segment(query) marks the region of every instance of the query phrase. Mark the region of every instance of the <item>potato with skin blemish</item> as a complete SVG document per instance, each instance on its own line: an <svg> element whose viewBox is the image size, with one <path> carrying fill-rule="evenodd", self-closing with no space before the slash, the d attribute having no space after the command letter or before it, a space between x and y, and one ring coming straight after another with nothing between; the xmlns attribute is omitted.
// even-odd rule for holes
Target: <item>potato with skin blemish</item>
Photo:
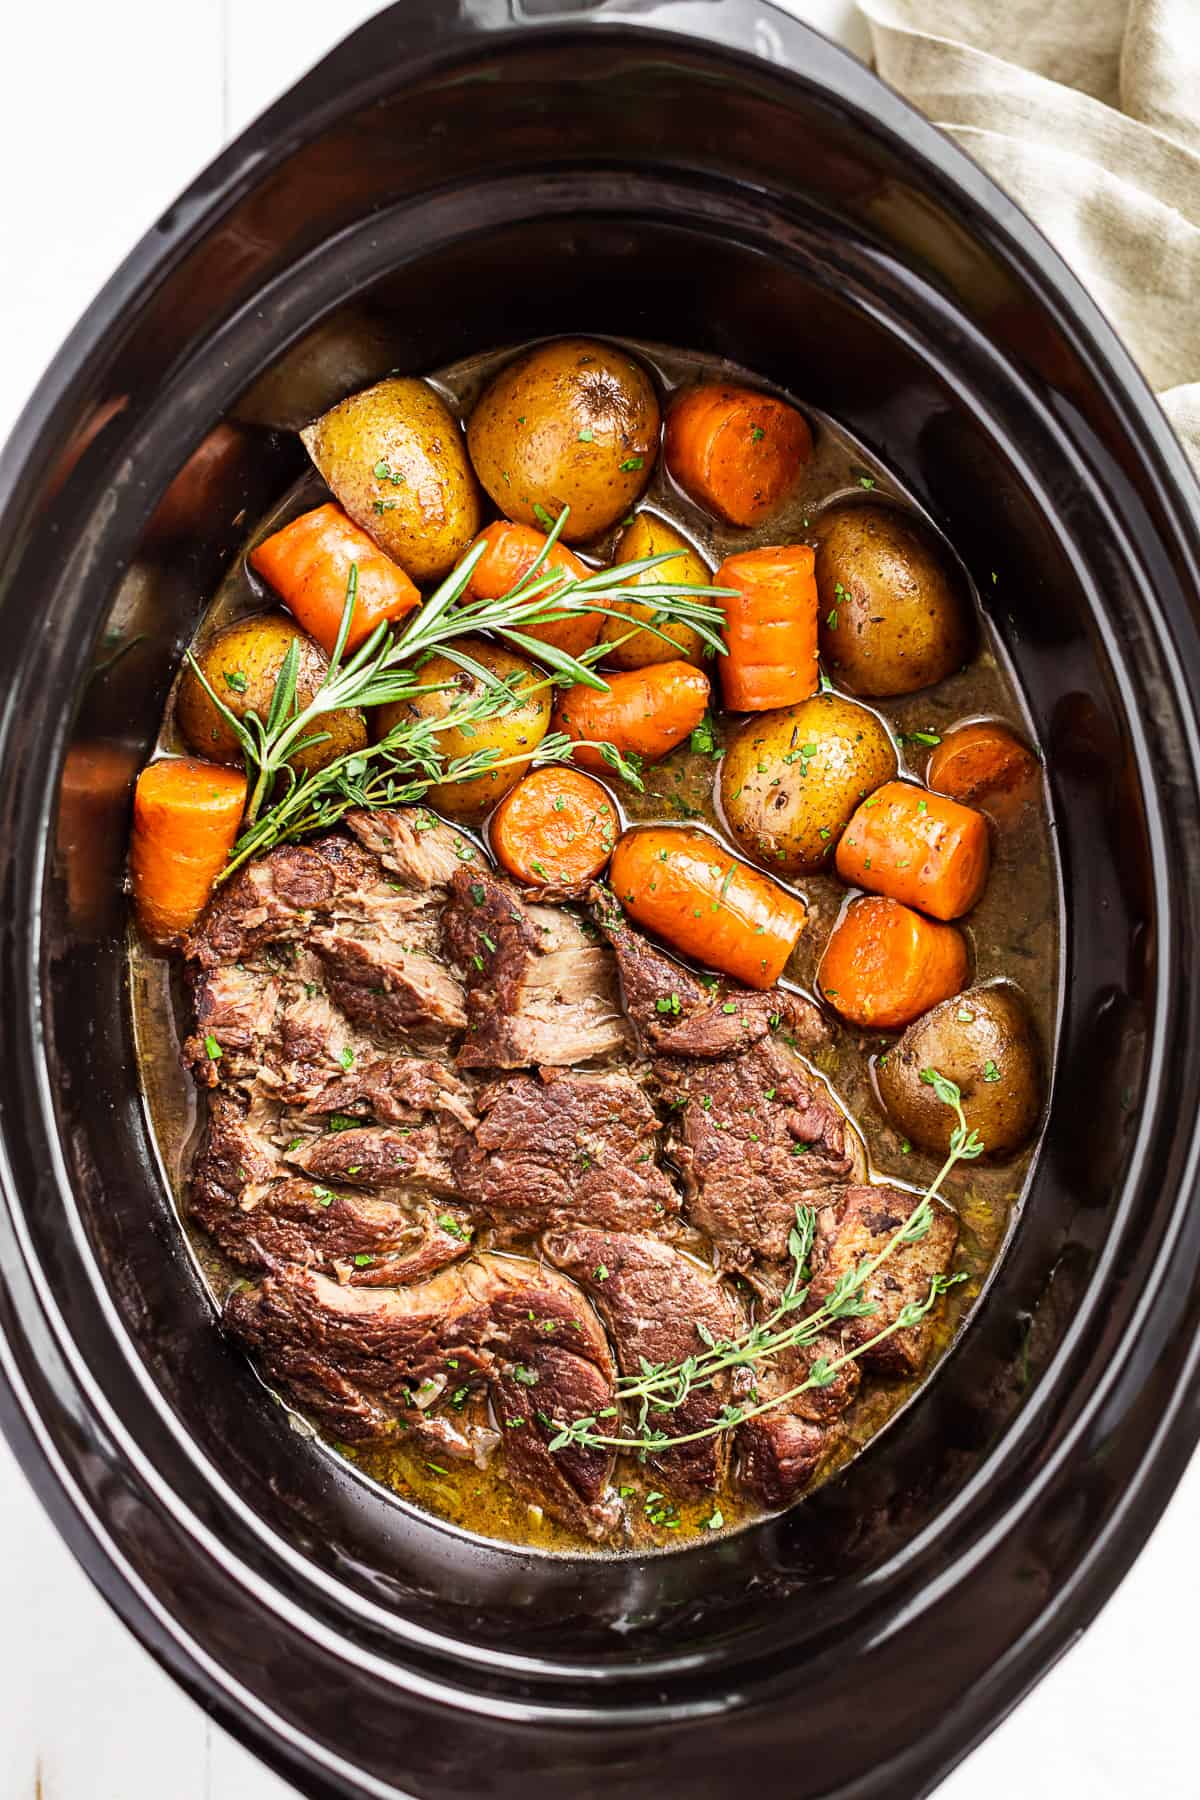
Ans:
<svg viewBox="0 0 1200 1800"><path fill-rule="evenodd" d="M323 650L282 612L271 612L246 617L216 634L196 656L205 678L230 711L242 719L251 711L266 719L282 663L292 643L298 644L297 696L301 709L312 699L327 673L328 660ZM236 738L189 663L181 675L176 702L175 720L191 748L199 754L225 764L240 766L244 759ZM302 751L290 759L296 769L312 773L341 755L365 747L367 737L363 714L357 709L344 709L323 715L312 731L328 733L326 741Z"/></svg>
<svg viewBox="0 0 1200 1800"><path fill-rule="evenodd" d="M730 830L745 850L775 871L787 873L812 872L827 863L859 802L898 772L894 745L881 721L866 708L833 693L821 693L797 705L750 717L728 745L721 769L721 803Z"/></svg>
<svg viewBox="0 0 1200 1800"><path fill-rule="evenodd" d="M300 433L311 458L340 505L416 583L438 581L448 573L476 536L482 521L481 499L467 456L460 426L436 391L418 378L391 377L344 399Z"/></svg>
<svg viewBox="0 0 1200 1800"><path fill-rule="evenodd" d="M520 703L510 710L438 733L438 748L447 761L488 749L495 750L498 760L513 756L518 759L465 781L441 783L428 789L426 804L451 818L476 823L526 774L533 754L548 730L553 695L544 672L527 659L482 638L463 637L455 646L511 688ZM445 656L435 655L419 666L420 682L439 689L380 707L371 713L377 739L400 724L419 718L442 718L450 711L485 696L487 689L481 678L462 669Z"/></svg>
<svg viewBox="0 0 1200 1800"><path fill-rule="evenodd" d="M1003 1161L1025 1145L1036 1127L1043 1103L1042 1059L1031 1015L1020 989L1005 981L970 989L935 1006L907 1028L896 1044L875 1062L875 1079L879 1096L893 1125L914 1143L935 1154L947 1154L956 1120L952 1109L939 1100L921 1072L932 1068L959 1087L968 1128L977 1131L987 1156Z"/></svg>
<svg viewBox="0 0 1200 1800"><path fill-rule="evenodd" d="M916 517L886 505L847 504L819 516L815 524L820 657L834 680L858 696L879 698L909 693L940 681L968 662L974 647L974 627L964 583Z"/></svg>
<svg viewBox="0 0 1200 1800"><path fill-rule="evenodd" d="M658 452L661 418L657 395L648 373L622 350L599 342L578 338L557 340L534 348L502 368L480 397L467 425L468 450L480 481L505 517L548 530L566 505L570 510L561 537L571 543L584 541L609 528L629 510L647 484Z"/></svg>
<svg viewBox="0 0 1200 1800"><path fill-rule="evenodd" d="M654 605L607 601L606 605L619 606L619 612L607 615L600 633L600 641L614 646L604 659L605 665L627 670L679 659L700 667L703 659L703 640L691 626L676 622L659 626L668 642L646 630L629 635L631 623L654 619ZM667 522L648 512L640 512L622 535L613 560L615 566L674 551L671 560L630 578L630 587L661 581L690 585L708 585L712 574L697 550Z"/></svg>

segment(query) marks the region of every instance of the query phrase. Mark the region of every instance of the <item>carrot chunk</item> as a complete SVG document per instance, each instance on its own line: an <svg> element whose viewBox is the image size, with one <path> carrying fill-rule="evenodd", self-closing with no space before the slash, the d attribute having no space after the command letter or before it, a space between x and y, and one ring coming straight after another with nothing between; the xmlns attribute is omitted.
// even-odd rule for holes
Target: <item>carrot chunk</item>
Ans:
<svg viewBox="0 0 1200 1800"><path fill-rule="evenodd" d="M778 505L811 455L812 439L808 424L795 408L767 394L730 384L702 384L682 392L669 411L665 433L665 455L670 474L693 499L731 524L745 527L760 524Z"/></svg>
<svg viewBox="0 0 1200 1800"><path fill-rule="evenodd" d="M576 885L598 877L611 857L620 827L617 809L604 787L591 777L569 767L545 767L528 773L501 801L490 821L490 844L498 861L516 879L531 884Z"/></svg>
<svg viewBox="0 0 1200 1800"><path fill-rule="evenodd" d="M762 873L731 855L716 839L697 829L667 826L628 830L618 842L609 875L616 897L636 923L647 928L676 949L752 987L765 990L777 981L804 927L807 909L798 897Z"/></svg>
<svg viewBox="0 0 1200 1800"><path fill-rule="evenodd" d="M199 918L238 835L247 794L246 780L242 773L194 757L155 760L140 772L135 788L130 860L135 911L144 933L155 942L170 943L187 930Z"/></svg>
<svg viewBox="0 0 1200 1800"><path fill-rule="evenodd" d="M857 807L837 848L836 867L843 880L910 905L941 920L955 919L970 910L982 894L989 872L990 852L987 822L983 815L954 801L900 780L884 784Z"/></svg>
<svg viewBox="0 0 1200 1800"><path fill-rule="evenodd" d="M676 660L629 671L606 673L607 693L579 685L562 692L555 707L551 729L562 731L574 739L613 743L622 753L650 761L661 759L691 734L703 718L710 701L709 679L692 665ZM574 753L577 763L601 771L607 764L595 749L581 748Z"/></svg>
<svg viewBox="0 0 1200 1800"><path fill-rule="evenodd" d="M726 655L718 660L725 704L733 711L763 711L799 703L817 692L818 593L814 574L814 552L806 545L762 548L729 556L716 574L715 585L736 590L735 596L724 600Z"/></svg>
<svg viewBox="0 0 1200 1800"><path fill-rule="evenodd" d="M825 999L849 1023L870 1029L901 1029L933 1006L961 991L967 981L968 957L964 938L953 925L933 922L890 897L867 897L851 902L827 941L818 972L818 983Z"/></svg>
<svg viewBox="0 0 1200 1800"><path fill-rule="evenodd" d="M420 593L408 576L337 505L329 503L303 514L257 545L249 554L250 565L271 584L303 629L330 655L335 647L345 605L352 565L357 567L355 605L346 647L348 653L358 647L382 621L398 619L420 603Z"/></svg>
<svg viewBox="0 0 1200 1800"><path fill-rule="evenodd" d="M488 525L473 542L485 542L488 548L472 572L465 593L467 598L493 600L506 596L529 571L546 542L546 534L528 525L501 520ZM523 627L529 636L576 657L597 643L605 615L591 611L583 611L557 622ZM567 546L557 539L538 568L534 581L550 570L560 569L581 580L592 572ZM554 604L554 589L546 589L544 602L548 607Z"/></svg>
<svg viewBox="0 0 1200 1800"><path fill-rule="evenodd" d="M992 720L960 724L948 732L931 754L926 767L926 783L938 793L987 809L1002 824L1012 823L1035 795L1040 771L1036 757L1006 727Z"/></svg>

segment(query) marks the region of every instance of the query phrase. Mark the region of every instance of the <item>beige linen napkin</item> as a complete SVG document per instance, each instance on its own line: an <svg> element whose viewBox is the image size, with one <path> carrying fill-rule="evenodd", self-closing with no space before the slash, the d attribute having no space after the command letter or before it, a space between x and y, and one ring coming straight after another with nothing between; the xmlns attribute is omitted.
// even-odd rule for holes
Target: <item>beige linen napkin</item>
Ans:
<svg viewBox="0 0 1200 1800"><path fill-rule="evenodd" d="M869 25L878 72L969 152L1020 203L1068 262L1117 328L1200 471L1200 0L858 0Z"/></svg>

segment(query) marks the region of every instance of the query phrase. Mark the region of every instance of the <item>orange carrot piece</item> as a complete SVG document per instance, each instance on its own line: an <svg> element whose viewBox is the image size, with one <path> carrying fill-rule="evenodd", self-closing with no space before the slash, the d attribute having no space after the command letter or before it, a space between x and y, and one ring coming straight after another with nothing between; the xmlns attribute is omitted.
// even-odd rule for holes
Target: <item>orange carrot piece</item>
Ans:
<svg viewBox="0 0 1200 1800"><path fill-rule="evenodd" d="M974 907L986 884L990 860L988 826L983 814L901 780L884 784L857 807L835 853L837 870L843 880L910 905L943 921L957 918Z"/></svg>
<svg viewBox="0 0 1200 1800"><path fill-rule="evenodd" d="M795 408L767 394L729 384L702 384L682 392L669 411L665 432L665 456L670 474L693 499L730 524L746 527L760 524L778 505L812 454L812 437L805 419Z"/></svg>
<svg viewBox="0 0 1200 1800"><path fill-rule="evenodd" d="M201 913L239 833L247 792L246 780L242 773L194 757L155 760L140 772L135 788L130 860L135 910L144 933L155 942L170 943L193 925Z"/></svg>
<svg viewBox="0 0 1200 1800"><path fill-rule="evenodd" d="M603 785L572 767L547 767L530 772L503 798L492 817L489 829L491 846L498 861L515 878L528 884L578 885L598 876L610 860L620 827L618 811Z"/></svg>
<svg viewBox="0 0 1200 1800"><path fill-rule="evenodd" d="M410 579L336 504L328 503L299 516L250 551L249 564L272 586L305 631L332 655L345 606L351 566L358 566L355 605L346 647L347 654L357 648L381 622L398 619L418 605L422 595Z"/></svg>
<svg viewBox="0 0 1200 1800"><path fill-rule="evenodd" d="M825 999L849 1023L869 1029L900 1030L933 1006L961 991L967 981L968 955L963 935L952 925L934 922L889 897L869 897L852 901L828 939L818 971L818 983Z"/></svg>
<svg viewBox="0 0 1200 1800"><path fill-rule="evenodd" d="M564 732L573 739L612 742L622 753L653 762L668 754L698 726L710 703L710 686L706 676L690 664L676 660L623 672L606 672L607 693L580 685L565 690L556 701L551 729ZM585 767L602 771L607 765L595 749L579 748L573 758Z"/></svg>
<svg viewBox="0 0 1200 1800"><path fill-rule="evenodd" d="M778 980L806 923L806 907L799 897L734 856L713 837L695 828L644 827L625 832L617 844L609 874L613 891L632 919L678 950L751 987L766 990Z"/></svg>
<svg viewBox="0 0 1200 1800"><path fill-rule="evenodd" d="M1011 823L1036 793L1039 773L1037 758L1006 727L992 720L960 724L948 732L930 755L926 768L926 782L932 789L960 801L985 808L1002 823Z"/></svg>
<svg viewBox="0 0 1200 1800"><path fill-rule="evenodd" d="M736 589L736 596L724 600L726 655L718 660L726 706L735 711L764 711L798 703L817 692L818 595L814 572L815 556L810 546L766 547L729 556L715 575L715 586Z"/></svg>
<svg viewBox="0 0 1200 1800"><path fill-rule="evenodd" d="M546 534L524 524L501 520L488 525L473 542L486 542L489 547L471 574L465 593L468 598L490 600L505 597L531 568L546 541ZM529 636L576 657L596 643L605 618L600 612L582 611L559 622L525 627ZM534 581L550 570L561 569L582 580L593 571L557 539L539 567ZM553 604L553 589L546 589L545 604Z"/></svg>

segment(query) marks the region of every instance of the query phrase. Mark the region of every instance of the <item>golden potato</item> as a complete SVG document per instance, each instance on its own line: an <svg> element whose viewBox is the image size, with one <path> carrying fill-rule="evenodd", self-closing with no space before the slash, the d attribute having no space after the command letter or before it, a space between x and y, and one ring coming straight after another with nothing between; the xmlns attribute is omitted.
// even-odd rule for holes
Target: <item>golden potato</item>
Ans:
<svg viewBox="0 0 1200 1800"><path fill-rule="evenodd" d="M741 845L771 868L781 872L814 871L829 860L853 812L863 798L897 774L896 750L882 722L866 708L833 693L821 693L795 706L754 715L741 726L728 746L721 769L721 800L728 826Z"/></svg>
<svg viewBox="0 0 1200 1800"><path fill-rule="evenodd" d="M411 378L390 377L343 400L300 433L316 467L342 507L415 582L437 581L447 574L476 536L482 520L480 496L466 453L460 427L441 397L423 381Z"/></svg>
<svg viewBox="0 0 1200 1800"><path fill-rule="evenodd" d="M621 349L585 339L562 339L534 348L503 368L483 392L468 422L467 439L473 465L485 489L508 519L548 529L565 505L571 508L562 536L568 542L585 541L610 527L627 512L647 484L658 451L661 410L649 375Z"/></svg>
<svg viewBox="0 0 1200 1800"><path fill-rule="evenodd" d="M510 685L520 702L509 711L438 732L438 748L448 760L492 749L500 759L520 755L518 760L469 780L434 785L426 796L429 805L445 815L466 821L479 821L527 772L530 760L550 724L552 695L544 673L528 660L482 638L463 637L456 646L500 680ZM483 680L459 668L445 656L437 655L419 667L421 681L430 685L447 684L440 691L423 694L378 709L372 714L380 738L397 725L416 718L440 718L487 693ZM537 690L519 698L530 686Z"/></svg>
<svg viewBox="0 0 1200 1800"><path fill-rule="evenodd" d="M670 643L648 632L638 631L623 642L632 622L654 619L654 605L630 602L619 604L619 615L606 615L599 641L615 646L604 660L608 666L626 670L672 660L682 660L700 666L704 642L692 627L676 622L661 627ZM671 560L630 579L630 586L662 581L701 586L711 582L711 572L696 549L670 525L652 513L640 512L622 535L614 559L615 566L671 551L678 552Z"/></svg>
<svg viewBox="0 0 1200 1800"><path fill-rule="evenodd" d="M819 646L821 658L834 679L861 697L885 697L908 693L938 682L962 666L973 652L974 628L968 597L958 573L945 561L924 527L913 517L889 506L846 504L817 518L816 576L819 598Z"/></svg>
<svg viewBox="0 0 1200 1800"><path fill-rule="evenodd" d="M218 633L197 656L205 677L229 710L241 719L253 710L265 721L285 655L293 641L299 644L297 695L301 708L311 700L327 672L328 661L322 649L282 612L274 612L248 616ZM190 747L197 753L226 764L239 765L243 757L234 734L213 703L190 664L186 664L181 677L176 702L176 720ZM366 746L367 736L362 712L345 708L324 716L314 728L329 734L327 741L304 750L290 760L296 768L310 773L342 754Z"/></svg>
<svg viewBox="0 0 1200 1800"><path fill-rule="evenodd" d="M922 1070L934 1069L959 1087L968 1128L976 1130L988 1156L1002 1160L1020 1149L1035 1130L1043 1102L1041 1058L1035 1029L1021 990L1006 981L968 990L937 1005L911 1024L893 1047L876 1061L875 1074L879 1095L893 1124L913 1142L932 1152L946 1155L956 1120L953 1111L937 1098L931 1085L921 1079Z"/></svg>

